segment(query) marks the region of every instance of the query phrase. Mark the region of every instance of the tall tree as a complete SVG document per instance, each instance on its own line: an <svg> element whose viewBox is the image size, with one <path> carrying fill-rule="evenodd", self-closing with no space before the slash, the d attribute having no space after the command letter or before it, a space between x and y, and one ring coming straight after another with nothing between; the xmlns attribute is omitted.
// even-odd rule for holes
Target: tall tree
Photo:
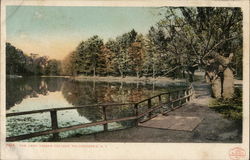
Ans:
<svg viewBox="0 0 250 160"><path fill-rule="evenodd" d="M219 98L221 97L226 98L231 98L233 94L233 76L232 59L234 54L240 54L236 51L242 48L242 13L240 8L205 7L189 8L179 7L181 8L168 8L164 19L159 23L161 27L165 29L169 32L168 35L170 39L177 38L179 42L189 54L190 59L187 63L187 68L194 69L198 66L205 70L207 78L212 86L212 96ZM173 40L171 44L175 43Z"/></svg>
<svg viewBox="0 0 250 160"><path fill-rule="evenodd" d="M20 74L25 73L25 58L26 58L22 50L18 49L14 46L9 43L6 43L6 70L7 74L12 74L10 75L17 74L17 75Z"/></svg>
<svg viewBox="0 0 250 160"><path fill-rule="evenodd" d="M48 75L60 75L61 73L61 62L57 60L53 59L51 59L51 61L50 59L45 67L45 74Z"/></svg>
<svg viewBox="0 0 250 160"><path fill-rule="evenodd" d="M143 35L142 34L138 34L136 37L136 38L135 42L132 43L128 50L129 56L129 64L131 72L136 74L137 77L139 77L141 76L144 62L144 57L145 51Z"/></svg>
<svg viewBox="0 0 250 160"><path fill-rule="evenodd" d="M123 35L116 38L117 44L118 42L119 49L115 59L116 61L115 63L117 64L118 68L119 71L121 76L123 77L130 73L131 73L131 68L129 66L129 55L128 50L132 43L134 43L136 39L137 33L133 28L130 32L123 34Z"/></svg>
<svg viewBox="0 0 250 160"><path fill-rule="evenodd" d="M76 52L74 51L72 52L65 57L62 62L62 74L65 75L71 75L76 76L77 74L77 65L76 60L77 62L76 57Z"/></svg>
<svg viewBox="0 0 250 160"><path fill-rule="evenodd" d="M77 65L77 69L78 73L85 73L87 74L92 73L94 77L95 75L96 77L96 73L100 74L101 72L101 67L103 62L99 59L102 53L103 41L102 39L101 39L96 35L83 42L81 42L77 48L76 52L77 54L77 60L76 62L78 66Z"/></svg>
<svg viewBox="0 0 250 160"><path fill-rule="evenodd" d="M144 65L144 74L148 76L152 76L154 78L162 74L164 64L163 61L163 56L165 48L165 41L163 33L155 28L156 27L151 27L147 36L146 41L145 47L146 49Z"/></svg>
<svg viewBox="0 0 250 160"><path fill-rule="evenodd" d="M104 62L103 66L104 68L103 72L107 75L115 75L115 73L117 69L115 63L116 58L115 60L116 53L117 53L119 49L118 49L119 47L115 41L113 40L109 40L105 45L102 50L103 54L102 53L101 58Z"/></svg>

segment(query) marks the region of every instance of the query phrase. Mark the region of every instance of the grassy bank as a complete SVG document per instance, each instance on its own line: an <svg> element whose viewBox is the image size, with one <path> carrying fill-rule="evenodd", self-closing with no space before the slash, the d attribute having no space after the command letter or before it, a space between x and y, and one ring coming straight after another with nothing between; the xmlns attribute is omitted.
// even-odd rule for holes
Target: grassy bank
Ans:
<svg viewBox="0 0 250 160"><path fill-rule="evenodd" d="M63 76L49 75L43 75L40 77L44 77L55 78L71 78L71 76Z"/></svg>
<svg viewBox="0 0 250 160"><path fill-rule="evenodd" d="M155 78L147 77L130 77L132 76L122 77L106 76L107 77L94 76L96 77L90 76L78 76L74 77L71 77L72 79L80 81L85 80L93 80L107 82L118 82L135 83L137 82L142 83L149 83L153 82L158 83L169 83L173 82L175 83L182 82L186 82L186 80L184 79L174 79L166 77L159 77Z"/></svg>
<svg viewBox="0 0 250 160"><path fill-rule="evenodd" d="M211 108L217 112L221 113L225 118L238 121L238 120L241 121L242 119L242 110L243 106L242 105L242 90L238 88L235 89L235 93L233 97L233 98L225 100L221 99L216 99L211 102L209 106Z"/></svg>

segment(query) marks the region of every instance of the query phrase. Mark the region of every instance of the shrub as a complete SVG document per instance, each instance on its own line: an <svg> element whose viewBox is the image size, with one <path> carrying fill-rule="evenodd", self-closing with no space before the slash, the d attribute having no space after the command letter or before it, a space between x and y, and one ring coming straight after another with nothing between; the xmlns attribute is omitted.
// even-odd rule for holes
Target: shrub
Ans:
<svg viewBox="0 0 250 160"><path fill-rule="evenodd" d="M211 108L215 110L215 111L220 113L224 115L224 117L233 120L242 120L242 90L238 88L235 88L235 92L233 97L230 99L217 99L211 104L210 105Z"/></svg>

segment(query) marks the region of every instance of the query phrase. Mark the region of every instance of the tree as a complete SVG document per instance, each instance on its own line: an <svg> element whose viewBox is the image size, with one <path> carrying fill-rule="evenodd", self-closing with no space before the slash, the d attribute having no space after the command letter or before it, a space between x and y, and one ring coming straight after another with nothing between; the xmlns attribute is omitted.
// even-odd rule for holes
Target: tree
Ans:
<svg viewBox="0 0 250 160"><path fill-rule="evenodd" d="M144 65L144 75L148 76L152 76L154 78L157 76L161 75L164 69L163 55L165 54L165 45L166 47L165 37L162 31L158 30L154 27L151 27L147 36L145 45L146 49Z"/></svg>
<svg viewBox="0 0 250 160"><path fill-rule="evenodd" d="M48 75L60 75L61 73L61 62L57 60L53 59L51 60L49 60L45 68L45 74Z"/></svg>
<svg viewBox="0 0 250 160"><path fill-rule="evenodd" d="M171 39L178 39L178 45L181 44L183 49L181 52L186 51L189 55L190 59L186 63L186 68L190 68L193 69L198 66L205 70L207 78L211 84L212 88L212 96L219 98L221 97L226 98L231 98L233 94L233 75L232 60L234 54L242 54L238 52L241 47L242 49L242 13L240 8L205 7L189 8L179 7L181 8L168 8L164 19L158 24L163 28L168 31L168 36L171 41L169 42L172 46L177 43ZM230 91L230 94L225 92Z"/></svg>
<svg viewBox="0 0 250 160"><path fill-rule="evenodd" d="M76 68L78 73L83 73L87 74L92 73L94 77L95 75L96 77L96 73L99 74L101 73L101 67L103 63L102 61L98 61L101 59L99 59L102 53L102 48L104 44L103 45L103 40L101 39L96 35L86 40L88 41L82 42L80 43L76 50L76 58L77 68Z"/></svg>
<svg viewBox="0 0 250 160"><path fill-rule="evenodd" d="M77 75L77 65L76 60L77 62L76 57L76 52L74 51L72 52L66 56L62 62L62 74L65 75L73 75L73 76Z"/></svg>
<svg viewBox="0 0 250 160"><path fill-rule="evenodd" d="M48 63L49 62L48 57L44 56L40 57L39 57L34 60L34 63L36 67L37 74L43 75L41 74L46 74L45 71L46 66Z"/></svg>
<svg viewBox="0 0 250 160"><path fill-rule="evenodd" d="M85 75L89 74L91 70L90 67L91 63L91 59L90 56L91 58L90 52L87 51L86 42L82 41L77 47L75 52L71 54L73 56L74 54L74 61L70 61L68 62L74 63L76 64L71 64L75 66L74 69L75 67L75 73L78 74L84 73ZM71 58L73 58L72 56Z"/></svg>
<svg viewBox="0 0 250 160"><path fill-rule="evenodd" d="M116 70L115 61L115 56L118 51L118 47L117 43L113 40L109 40L105 45L102 50L102 52L103 52L101 57L100 57L104 63L103 66L103 73L105 73L105 75L113 75L111 74L115 75Z"/></svg>
<svg viewBox="0 0 250 160"><path fill-rule="evenodd" d="M144 56L145 52L144 43L143 35L140 34L136 36L136 40L131 45L128 49L129 57L129 65L131 69L132 73L136 73L137 79L140 76L143 68L144 60Z"/></svg>
<svg viewBox="0 0 250 160"><path fill-rule="evenodd" d="M116 38L116 42L118 43L119 48L115 58L115 62L118 67L118 71L120 72L120 76L123 77L130 73L131 73L131 67L129 67L129 55L128 50L132 43L134 43L136 39L137 33L133 28L130 32L123 34L123 35Z"/></svg>
<svg viewBox="0 0 250 160"><path fill-rule="evenodd" d="M22 74L21 75L26 72L25 65L25 58L26 58L22 50L18 49L14 46L9 43L6 43L6 73L12 75L16 74L18 75Z"/></svg>

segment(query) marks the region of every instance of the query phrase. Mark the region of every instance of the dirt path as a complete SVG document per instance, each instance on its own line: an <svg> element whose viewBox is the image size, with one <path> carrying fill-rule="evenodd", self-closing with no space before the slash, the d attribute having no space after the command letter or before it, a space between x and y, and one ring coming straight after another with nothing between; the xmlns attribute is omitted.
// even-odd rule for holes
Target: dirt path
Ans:
<svg viewBox="0 0 250 160"><path fill-rule="evenodd" d="M165 129L161 129L141 127L135 127L123 130L106 132L97 133L95 134L76 137L62 139L61 141L66 142L205 142L209 143L210 142L237 143L241 142L242 138L241 133L242 135L241 128L236 122L223 118L221 114L215 112L208 107L208 105L210 98L209 85L204 83L199 82L195 83L194 82L195 96L196 97L193 101L174 111L169 113L169 115L188 116L192 116L199 117L203 119L201 123L192 131L180 131Z"/></svg>

